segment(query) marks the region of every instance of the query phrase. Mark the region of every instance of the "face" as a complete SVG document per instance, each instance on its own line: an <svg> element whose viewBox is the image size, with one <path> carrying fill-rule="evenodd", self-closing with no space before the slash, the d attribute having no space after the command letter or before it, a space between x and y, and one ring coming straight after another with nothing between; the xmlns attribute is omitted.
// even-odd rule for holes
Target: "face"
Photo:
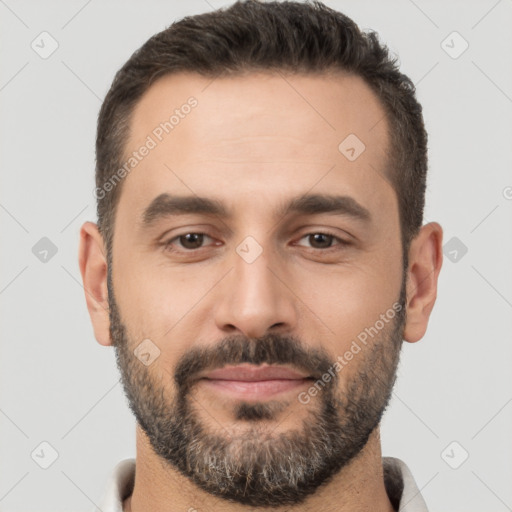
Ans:
<svg viewBox="0 0 512 512"><path fill-rule="evenodd" d="M360 78L346 75L310 76L255 73L243 77L208 79L190 73L162 77L148 90L134 111L126 158L143 145L152 146L124 180L116 216L109 275L110 332L129 403L155 454L211 494L251 506L298 504L352 461L378 425L393 387L405 320L405 287L396 193L384 176L389 138L383 110L373 93ZM255 379L254 368L284 371ZM172 128L164 124L175 113Z"/></svg>

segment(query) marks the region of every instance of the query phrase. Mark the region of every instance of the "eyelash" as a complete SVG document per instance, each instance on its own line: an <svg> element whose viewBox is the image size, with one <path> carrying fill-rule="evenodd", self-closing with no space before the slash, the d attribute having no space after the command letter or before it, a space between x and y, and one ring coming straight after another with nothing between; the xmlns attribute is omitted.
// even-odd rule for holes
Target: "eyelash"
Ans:
<svg viewBox="0 0 512 512"><path fill-rule="evenodd" d="M336 249L336 247L341 248L351 245L351 243L338 237L335 235L326 231L315 231L304 235L298 240L314 235L322 235L330 237L338 244L323 249L310 247L310 249L314 251L329 252ZM180 252L188 254L192 254L205 248L204 246L194 249L185 249L177 250L172 247L173 242L187 235L202 235L212 239L214 239L205 233L191 231L176 236L169 240L163 243L164 249L170 252Z"/></svg>

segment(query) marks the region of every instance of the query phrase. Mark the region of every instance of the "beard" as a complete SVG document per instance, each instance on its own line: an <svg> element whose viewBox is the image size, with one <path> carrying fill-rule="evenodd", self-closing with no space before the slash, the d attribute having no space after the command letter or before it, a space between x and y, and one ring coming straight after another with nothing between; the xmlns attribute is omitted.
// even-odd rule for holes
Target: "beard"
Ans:
<svg viewBox="0 0 512 512"><path fill-rule="evenodd" d="M343 386L339 386L343 368L337 372L307 404L302 424L296 429L274 434L279 416L285 414L290 402L283 400L256 402L234 401L232 408L237 428L230 432L217 421L211 422L220 428L210 429L199 413L203 407L193 398L198 373L228 365L249 364L284 364L312 375L317 383L336 363L325 350L304 345L299 338L270 333L256 340L240 335L226 337L213 346L191 348L179 359L172 374L167 374L163 368L151 373L132 352L139 342L129 337L115 300L109 271L108 282L110 313L110 333L123 386L131 410L154 451L167 467L175 469L209 494L228 501L254 507L275 507L302 503L357 457L378 425L389 402L396 378L406 314L405 305L405 274L398 303L403 307L354 357L357 369ZM272 427L267 420L273 420L276 426Z"/></svg>

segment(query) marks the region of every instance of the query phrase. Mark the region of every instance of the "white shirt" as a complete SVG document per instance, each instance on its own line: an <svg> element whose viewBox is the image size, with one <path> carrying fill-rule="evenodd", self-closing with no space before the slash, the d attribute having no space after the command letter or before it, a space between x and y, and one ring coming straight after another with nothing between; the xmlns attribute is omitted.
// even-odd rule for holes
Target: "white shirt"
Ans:
<svg viewBox="0 0 512 512"><path fill-rule="evenodd" d="M389 499L398 512L429 512L410 471L406 464L398 458L390 457L383 457L383 466L385 486ZM96 511L109 512L123 512L122 506L123 502L133 491L135 475L135 459L127 459L120 462L114 469L104 490L103 496Z"/></svg>

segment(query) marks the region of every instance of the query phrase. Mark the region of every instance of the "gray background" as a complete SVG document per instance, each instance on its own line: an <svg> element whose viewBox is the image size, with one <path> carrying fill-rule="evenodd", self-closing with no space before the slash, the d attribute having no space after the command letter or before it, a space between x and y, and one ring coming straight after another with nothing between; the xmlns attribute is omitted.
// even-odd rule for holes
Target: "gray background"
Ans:
<svg viewBox="0 0 512 512"><path fill-rule="evenodd" d="M135 456L134 423L118 381L113 350L96 344L86 308L77 261L78 231L84 220L96 220L93 187L95 122L99 107L116 70L146 39L176 19L225 5L222 1L69 1L51 2L0 0L1 67L0 82L1 175L0 214L2 249L0 253L0 305L2 318L0 372L0 511L85 511L95 507L111 469L120 459ZM332 0L325 3L351 16L363 28L373 28L400 58L402 69L416 84L429 135L430 169L425 222L438 220L445 230L445 259L440 277L438 298L425 338L417 344L404 344L398 382L382 428L383 454L401 458L408 464L431 511L512 511L512 342L512 235L512 66L512 0L450 1L401 0L381 2ZM46 60L30 46L33 41L48 52L52 43L42 32L47 31L59 46ZM40 467L51 462L52 450L41 442L48 442L59 456L47 470ZM46 236L58 251L43 253L49 241L38 242ZM470 46L460 56L464 41L451 33L456 30Z"/></svg>

